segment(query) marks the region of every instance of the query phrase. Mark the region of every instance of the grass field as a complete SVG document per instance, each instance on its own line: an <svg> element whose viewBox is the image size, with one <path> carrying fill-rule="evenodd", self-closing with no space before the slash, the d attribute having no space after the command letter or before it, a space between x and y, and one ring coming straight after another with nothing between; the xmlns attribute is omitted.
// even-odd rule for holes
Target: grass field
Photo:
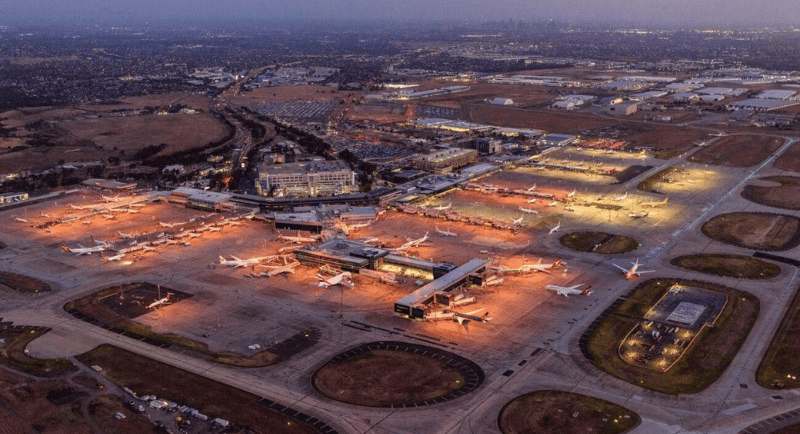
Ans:
<svg viewBox="0 0 800 434"><path fill-rule="evenodd" d="M797 171L800 166L800 142L797 142L792 145L774 161L774 167L784 170L791 171Z"/></svg>
<svg viewBox="0 0 800 434"><path fill-rule="evenodd" d="M756 372L756 381L760 386L770 389L795 389L800 387L800 360L797 356L800 351L800 288L796 293L792 302L785 314L778 330L775 334Z"/></svg>
<svg viewBox="0 0 800 434"><path fill-rule="evenodd" d="M592 363L607 373L637 386L672 395L697 393L711 385L724 371L733 359L747 336L758 315L760 305L757 298L745 292L704 282L686 281L678 279L651 279L640 284L632 295L612 313L606 317L590 336L587 344ZM712 328L706 327L701 330L682 358L667 372L660 372L626 363L619 355L619 346L637 322L634 318L641 317L663 296L673 284L678 284L702 288L723 293L728 296L728 301Z"/></svg>
<svg viewBox="0 0 800 434"><path fill-rule="evenodd" d="M498 425L503 434L522 434L529 433L546 434L581 433L588 432L602 434L616 434L625 432L638 425L640 418L637 414L625 408L600 399L574 393L551 390L531 392L516 398L505 405L498 416Z"/></svg>
<svg viewBox="0 0 800 434"><path fill-rule="evenodd" d="M208 356L211 361L234 366L251 368L268 366L278 362L278 356L265 350L260 351L249 357L230 351L211 351L206 344L178 335L170 333L164 334L153 332L151 327L131 320L120 315L102 304L99 300L103 298L119 292L121 287L111 287L66 304L64 308L67 312L76 310L92 318L105 322L110 326L140 335L161 343L172 345ZM127 290L135 289L137 284L124 285Z"/></svg>
<svg viewBox="0 0 800 434"><path fill-rule="evenodd" d="M638 248L639 244L636 240L630 237L599 232L574 232L560 237L561 244L571 249L584 252L591 252L605 254L612 254L629 252Z"/></svg>
<svg viewBox="0 0 800 434"><path fill-rule="evenodd" d="M723 254L699 254L676 257L671 260L671 264L677 266L704 273L720 276L750 279L767 279L777 277L781 272L780 266L762 260L747 256Z"/></svg>
<svg viewBox="0 0 800 434"><path fill-rule="evenodd" d="M780 186L765 186L749 185L745 186L741 194L746 199L750 201L768 206L794 210L800 210L800 178L788 176L773 176L771 177L760 178L759 180L775 182L780 184ZM792 170L797 170L799 166L795 166Z"/></svg>
<svg viewBox="0 0 800 434"><path fill-rule="evenodd" d="M754 213L736 212L716 216L704 223L701 229L703 233L710 238L722 242L742 247L758 250L778 251L790 249L800 244L800 219L792 216L768 213Z"/></svg>
<svg viewBox="0 0 800 434"><path fill-rule="evenodd" d="M248 426L257 433L272 434L306 434L317 433L314 428L257 404L258 396L243 391L203 377L109 345L104 345L77 357L81 362L90 366L97 365L103 369L103 373L112 381L121 386L129 388L141 395L149 394L194 408L211 417L221 417L239 426Z"/></svg>
<svg viewBox="0 0 800 434"><path fill-rule="evenodd" d="M29 328L19 328L14 330L0 330L0 339L4 339L4 343L0 343L0 361L5 364L13 368L31 375L51 377L76 370L75 366L67 359L35 359L30 357L25 353L25 349L29 343L46 332Z"/></svg>
<svg viewBox="0 0 800 434"><path fill-rule="evenodd" d="M727 167L748 167L757 164L765 159L783 144L783 139L766 136L742 135L735 135L722 138L711 145L700 150L689 157L689 161Z"/></svg>
<svg viewBox="0 0 800 434"><path fill-rule="evenodd" d="M368 406L384 406L429 400L443 396L465 385L465 376L461 371L433 357L401 351L387 350L375 350L365 352L337 363L328 363L314 374L312 381L316 389L328 398L353 404Z"/></svg>
<svg viewBox="0 0 800 434"><path fill-rule="evenodd" d="M0 285L4 285L10 288L21 292L32 293L47 292L51 291L51 287L46 283L36 279L26 276L14 273L0 271Z"/></svg>

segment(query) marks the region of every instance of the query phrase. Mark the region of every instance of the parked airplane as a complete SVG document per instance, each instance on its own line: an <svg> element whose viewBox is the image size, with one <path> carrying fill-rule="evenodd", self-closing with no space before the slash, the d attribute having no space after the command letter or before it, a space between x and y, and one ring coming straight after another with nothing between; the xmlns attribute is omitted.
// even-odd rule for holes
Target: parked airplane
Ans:
<svg viewBox="0 0 800 434"><path fill-rule="evenodd" d="M694 141L693 144L699 147L706 147L708 144L708 142L706 141Z"/></svg>
<svg viewBox="0 0 800 434"><path fill-rule="evenodd" d="M647 217L649 213L649 212L638 213L632 212L630 213L629 213L628 217L636 219L641 218Z"/></svg>
<svg viewBox="0 0 800 434"><path fill-rule="evenodd" d="M729 135L728 133L722 132L720 130L720 132L712 134L711 135L715 137L724 137Z"/></svg>
<svg viewBox="0 0 800 434"><path fill-rule="evenodd" d="M427 321L434 321L451 320L463 325L467 328L467 324L469 321L484 322L489 322L492 318L488 317L488 311L478 317L479 313L487 309L480 309L465 313L461 313L446 309L442 311L431 312L425 315L424 319Z"/></svg>
<svg viewBox="0 0 800 434"><path fill-rule="evenodd" d="M130 239L134 238L133 235L120 232L119 230L118 232L119 236L124 239Z"/></svg>
<svg viewBox="0 0 800 434"><path fill-rule="evenodd" d="M413 240L410 239L406 237L407 241L408 242L403 245L407 245L410 247L417 247L419 246L423 243L428 240L428 232L426 232L424 236L420 238Z"/></svg>
<svg viewBox="0 0 800 434"><path fill-rule="evenodd" d="M519 210L525 213L534 214L539 214L537 210L521 207L520 205Z"/></svg>
<svg viewBox="0 0 800 434"><path fill-rule="evenodd" d="M295 261L284 265L276 266L271 266L259 265L259 267L266 268L270 270L262 274L267 277L272 277L279 274L284 273L295 273L295 268L301 264L297 261Z"/></svg>
<svg viewBox="0 0 800 434"><path fill-rule="evenodd" d="M618 196L614 198L614 201L622 201L626 199L628 195L628 192L625 192L625 194L621 196Z"/></svg>
<svg viewBox="0 0 800 434"><path fill-rule="evenodd" d="M654 270L637 270L640 265L637 257L636 262L632 262L632 267L628 269L622 267L612 263L616 268L620 269L623 273L623 277L627 279L631 279L638 276L643 273L651 273L656 271Z"/></svg>
<svg viewBox="0 0 800 434"><path fill-rule="evenodd" d="M537 199L535 198L529 200L525 203L531 204L536 203Z"/></svg>
<svg viewBox="0 0 800 434"><path fill-rule="evenodd" d="M17 217L13 217L16 222L27 223L29 222L25 219Z"/></svg>
<svg viewBox="0 0 800 434"><path fill-rule="evenodd" d="M321 286L319 287L327 288L331 286L340 285L346 286L349 288L353 288L353 283L349 280L352 276L350 272L342 272L330 278L326 279L319 275L317 277L319 282L313 285Z"/></svg>
<svg viewBox="0 0 800 434"><path fill-rule="evenodd" d="M40 212L40 216L42 217L49 218L52 217L48 214Z"/></svg>
<svg viewBox="0 0 800 434"><path fill-rule="evenodd" d="M214 226L210 226L209 228L208 226L208 230L212 232L220 232L222 228Z"/></svg>
<svg viewBox="0 0 800 434"><path fill-rule="evenodd" d="M643 203L640 205L643 207L652 207L652 208L664 206L666 205L668 201L668 197L665 197L662 201Z"/></svg>
<svg viewBox="0 0 800 434"><path fill-rule="evenodd" d="M280 233L279 234L279 239L280 239L287 242L296 243L302 243L307 242L312 243L318 241L314 238L309 237L293 236L286 236Z"/></svg>
<svg viewBox="0 0 800 434"><path fill-rule="evenodd" d="M435 226L436 231L441 235L444 236L451 236L455 237L458 235L455 233L450 231L444 230L439 229L438 226Z"/></svg>
<svg viewBox="0 0 800 434"><path fill-rule="evenodd" d="M575 189L567 195L567 198L574 198L576 194L576 189Z"/></svg>
<svg viewBox="0 0 800 434"><path fill-rule="evenodd" d="M535 190L536 188L536 184L533 184L533 186L529 188L528 189L527 191L531 192Z"/></svg>
<svg viewBox="0 0 800 434"><path fill-rule="evenodd" d="M239 258L235 256L230 256L234 259L230 260L225 259L223 256L219 256L219 265L232 266L236 268L244 267L257 264L261 262L264 258L252 258L244 260Z"/></svg>
<svg viewBox="0 0 800 434"><path fill-rule="evenodd" d="M585 284L578 284L570 287L566 287L555 285L546 285L545 288L553 291L560 295L567 297L570 295L589 295L594 292L590 290L591 286L590 286L583 290L580 290L577 288Z"/></svg>
<svg viewBox="0 0 800 434"><path fill-rule="evenodd" d="M175 224L160 222L159 221L159 225L166 228L172 228L176 225Z"/></svg>
<svg viewBox="0 0 800 434"><path fill-rule="evenodd" d="M555 200L553 201L547 205L549 206L547 207L554 207L558 205L558 202Z"/></svg>
<svg viewBox="0 0 800 434"><path fill-rule="evenodd" d="M227 225L236 226L241 225L241 222L237 220L227 220L226 223Z"/></svg>
<svg viewBox="0 0 800 434"><path fill-rule="evenodd" d="M101 252L107 249L107 245L99 245L91 247L85 247L79 243L77 248L69 248L63 243L61 243L61 248L66 252L70 253L74 253L78 255L90 255L95 252Z"/></svg>
<svg viewBox="0 0 800 434"><path fill-rule="evenodd" d="M125 210L129 213L139 213L139 210L137 209L129 208Z"/></svg>
<svg viewBox="0 0 800 434"><path fill-rule="evenodd" d="M109 256L102 256L101 254L101 257L105 262L118 261L122 259L125 255L124 253L118 253L120 254Z"/></svg>
<svg viewBox="0 0 800 434"><path fill-rule="evenodd" d="M165 305L169 300L169 299L172 294L173 293L168 293L166 297L157 300L146 307L149 309L151 309L161 305Z"/></svg>
<svg viewBox="0 0 800 434"><path fill-rule="evenodd" d="M560 220L559 220L556 226L550 229L549 234L551 234L558 231L560 229L561 225Z"/></svg>
<svg viewBox="0 0 800 434"><path fill-rule="evenodd" d="M189 233L187 234L189 238L197 238L203 235L202 234L202 233L191 232L187 232Z"/></svg>
<svg viewBox="0 0 800 434"><path fill-rule="evenodd" d="M106 202L117 202L121 199L118 197L112 197L101 195L102 199Z"/></svg>
<svg viewBox="0 0 800 434"><path fill-rule="evenodd" d="M551 270L561 265L562 265L562 259L558 258L557 260L550 264L542 264L542 257L536 264L524 265L519 269L527 269L528 271L543 272L547 274L553 274L549 271Z"/></svg>
<svg viewBox="0 0 800 434"><path fill-rule="evenodd" d="M76 206L70 203L71 204L67 204L74 210L83 210L89 208L86 206Z"/></svg>
<svg viewBox="0 0 800 434"><path fill-rule="evenodd" d="M521 216L517 219L513 219L512 222L513 225L518 225L522 224L524 216Z"/></svg>

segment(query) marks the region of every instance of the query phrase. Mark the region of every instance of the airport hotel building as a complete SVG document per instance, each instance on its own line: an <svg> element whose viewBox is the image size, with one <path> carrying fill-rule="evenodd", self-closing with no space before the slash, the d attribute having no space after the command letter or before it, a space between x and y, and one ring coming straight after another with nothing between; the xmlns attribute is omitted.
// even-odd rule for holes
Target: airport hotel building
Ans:
<svg viewBox="0 0 800 434"><path fill-rule="evenodd" d="M337 160L333 161L315 161L274 165L266 164L260 166L256 188L259 195L268 195L273 188L275 196L284 196L288 195L301 196L311 196L341 194L353 191L356 186L356 174L344 162Z"/></svg>

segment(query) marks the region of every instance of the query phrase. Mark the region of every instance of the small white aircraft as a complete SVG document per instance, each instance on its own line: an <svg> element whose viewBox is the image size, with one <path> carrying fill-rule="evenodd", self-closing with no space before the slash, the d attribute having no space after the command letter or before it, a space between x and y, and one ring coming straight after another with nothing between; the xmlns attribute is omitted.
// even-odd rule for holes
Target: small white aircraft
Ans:
<svg viewBox="0 0 800 434"><path fill-rule="evenodd" d="M524 216L521 216L517 219L513 219L512 222L513 225L518 225L522 224Z"/></svg>
<svg viewBox="0 0 800 434"><path fill-rule="evenodd" d="M693 144L699 147L706 147L708 144L708 142L706 141L694 141Z"/></svg>
<svg viewBox="0 0 800 434"><path fill-rule="evenodd" d="M442 236L450 237L449 236L455 237L458 235L455 233L450 231L444 230L439 229L438 226L435 226L436 231Z"/></svg>
<svg viewBox="0 0 800 434"><path fill-rule="evenodd" d="M530 265L526 265L519 268L526 268L533 271L537 272L541 272L552 275L551 270L561 265L562 265L562 259L558 258L557 260L550 264L542 264L542 258L540 258L538 262L535 264Z"/></svg>
<svg viewBox="0 0 800 434"><path fill-rule="evenodd" d="M166 228L172 228L176 225L175 224L160 222L159 221L159 225Z"/></svg>
<svg viewBox="0 0 800 434"><path fill-rule="evenodd" d="M263 258L252 258L243 260L235 256L230 256L234 259L230 260L226 259L222 256L219 256L219 265L232 266L236 268L259 264Z"/></svg>
<svg viewBox="0 0 800 434"><path fill-rule="evenodd" d="M309 237L293 236L286 236L280 233L279 234L279 239L280 239L284 241L298 244L301 243L312 243L318 241L314 238Z"/></svg>
<svg viewBox="0 0 800 434"><path fill-rule="evenodd" d="M139 213L139 210L137 209L132 208L128 208L126 211L129 213Z"/></svg>
<svg viewBox="0 0 800 434"><path fill-rule="evenodd" d="M621 196L618 196L614 198L614 201L622 201L626 199L628 195L628 192L625 192L625 194Z"/></svg>
<svg viewBox="0 0 800 434"><path fill-rule="evenodd" d="M112 197L101 195L102 199L106 202L117 202L121 199L118 197Z"/></svg>
<svg viewBox="0 0 800 434"><path fill-rule="evenodd" d="M135 237L131 234L121 233L123 232L118 231L118 234L121 238L126 239L131 239Z"/></svg>
<svg viewBox="0 0 800 434"><path fill-rule="evenodd" d="M583 290L577 289L584 284L578 284L570 287L566 287L555 285L546 285L545 288L565 297L567 297L570 295L589 295L593 293L593 291L590 291L591 286L590 286Z"/></svg>
<svg viewBox="0 0 800 434"><path fill-rule="evenodd" d="M76 206L70 203L69 206L74 210L83 210L89 208L86 206Z"/></svg>
<svg viewBox="0 0 800 434"><path fill-rule="evenodd" d="M292 262L284 265L276 266L271 266L259 265L259 267L268 269L267 273L262 273L261 276L271 277L283 273L295 273L295 268L300 264L297 260Z"/></svg>
<svg viewBox="0 0 800 434"><path fill-rule="evenodd" d="M187 234L189 238L197 238L203 235L201 234L203 233L190 232Z"/></svg>
<svg viewBox="0 0 800 434"><path fill-rule="evenodd" d="M576 189L575 189L567 195L567 198L574 198L576 194Z"/></svg>
<svg viewBox="0 0 800 434"><path fill-rule="evenodd" d="M222 228L214 226L210 226L209 228L208 226L208 230L212 232L220 232Z"/></svg>
<svg viewBox="0 0 800 434"><path fill-rule="evenodd" d="M149 309L151 309L161 305L165 305L169 300L169 299L172 294L173 293L168 293L166 297L157 300L146 307Z"/></svg>
<svg viewBox="0 0 800 434"><path fill-rule="evenodd" d="M667 205L668 199L668 197L665 197L662 201L643 203L640 205L643 207L649 207L654 208L663 206Z"/></svg>
<svg viewBox="0 0 800 434"><path fill-rule="evenodd" d="M25 219L17 217L13 217L16 222L27 223L29 222Z"/></svg>
<svg viewBox="0 0 800 434"><path fill-rule="evenodd" d="M712 134L711 135L715 137L724 137L729 135L728 133L722 132L720 130L720 132Z"/></svg>
<svg viewBox="0 0 800 434"><path fill-rule="evenodd" d="M533 209L522 207L520 206L518 209L523 212L525 213L532 214L539 214L538 211L537 211Z"/></svg>
<svg viewBox="0 0 800 434"><path fill-rule="evenodd" d="M632 212L630 213L629 213L628 217L635 219L647 217L649 213L650 212L646 212L638 213Z"/></svg>
<svg viewBox="0 0 800 434"><path fill-rule="evenodd" d="M536 203L537 199L535 198L529 200L525 203L532 204Z"/></svg>
<svg viewBox="0 0 800 434"><path fill-rule="evenodd" d="M353 284L350 280L352 276L350 272L342 272L330 278L326 279L320 275L317 276L318 282L314 285L326 288L337 285L347 286L349 288L353 288Z"/></svg>
<svg viewBox="0 0 800 434"><path fill-rule="evenodd" d="M419 246L423 243L428 240L428 232L426 232L424 236L420 238L413 240L410 239L406 237L407 241L408 242L403 245L407 245L410 247L417 247Z"/></svg>
<svg viewBox="0 0 800 434"><path fill-rule="evenodd" d="M637 257L636 262L632 262L632 267L628 269L625 268L612 263L616 268L620 269L623 273L623 277L626 279L631 279L638 276L643 273L651 273L656 271L654 270L637 270L640 265Z"/></svg>
<svg viewBox="0 0 800 434"><path fill-rule="evenodd" d="M553 201L547 205L549 206L547 207L554 207L558 205L558 201L555 200Z"/></svg>
<svg viewBox="0 0 800 434"><path fill-rule="evenodd" d="M124 253L118 253L120 254L109 256L102 256L101 254L101 257L105 262L118 261L122 259L125 255Z"/></svg>
<svg viewBox="0 0 800 434"><path fill-rule="evenodd" d="M532 184L534 185L526 190L530 192L531 192L535 190L536 188L536 184Z"/></svg>
<svg viewBox="0 0 800 434"><path fill-rule="evenodd" d="M91 247L85 247L79 243L77 248L69 248L63 243L61 243L61 247L65 252L72 253L79 255L90 255L95 252L101 252L107 249L107 245L99 245Z"/></svg>
<svg viewBox="0 0 800 434"><path fill-rule="evenodd" d="M551 234L558 231L560 229L561 225L560 220L559 220L556 226L550 229L549 233L547 234Z"/></svg>
<svg viewBox="0 0 800 434"><path fill-rule="evenodd" d="M448 205L444 206L440 206L432 208L434 210L447 210L451 208L452 208L452 203L451 201Z"/></svg>

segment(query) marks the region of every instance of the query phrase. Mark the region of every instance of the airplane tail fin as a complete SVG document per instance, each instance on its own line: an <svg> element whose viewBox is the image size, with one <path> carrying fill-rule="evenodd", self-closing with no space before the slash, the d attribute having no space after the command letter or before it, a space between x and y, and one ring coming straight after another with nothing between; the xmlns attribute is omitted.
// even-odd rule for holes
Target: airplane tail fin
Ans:
<svg viewBox="0 0 800 434"><path fill-rule="evenodd" d="M562 264L562 258L559 258L552 264L551 268L554 268Z"/></svg>
<svg viewBox="0 0 800 434"><path fill-rule="evenodd" d="M61 243L60 247L66 252L71 253L71 250L63 243Z"/></svg>
<svg viewBox="0 0 800 434"><path fill-rule="evenodd" d="M219 256L219 258L220 262L225 261L227 260L222 256Z"/></svg>
<svg viewBox="0 0 800 434"><path fill-rule="evenodd" d="M595 291L591 291L591 286L590 286L586 288L580 293L580 295L584 295L586 296L590 295Z"/></svg>
<svg viewBox="0 0 800 434"><path fill-rule="evenodd" d="M108 257L101 255L102 260L105 262L110 262L110 259L109 261Z"/></svg>

